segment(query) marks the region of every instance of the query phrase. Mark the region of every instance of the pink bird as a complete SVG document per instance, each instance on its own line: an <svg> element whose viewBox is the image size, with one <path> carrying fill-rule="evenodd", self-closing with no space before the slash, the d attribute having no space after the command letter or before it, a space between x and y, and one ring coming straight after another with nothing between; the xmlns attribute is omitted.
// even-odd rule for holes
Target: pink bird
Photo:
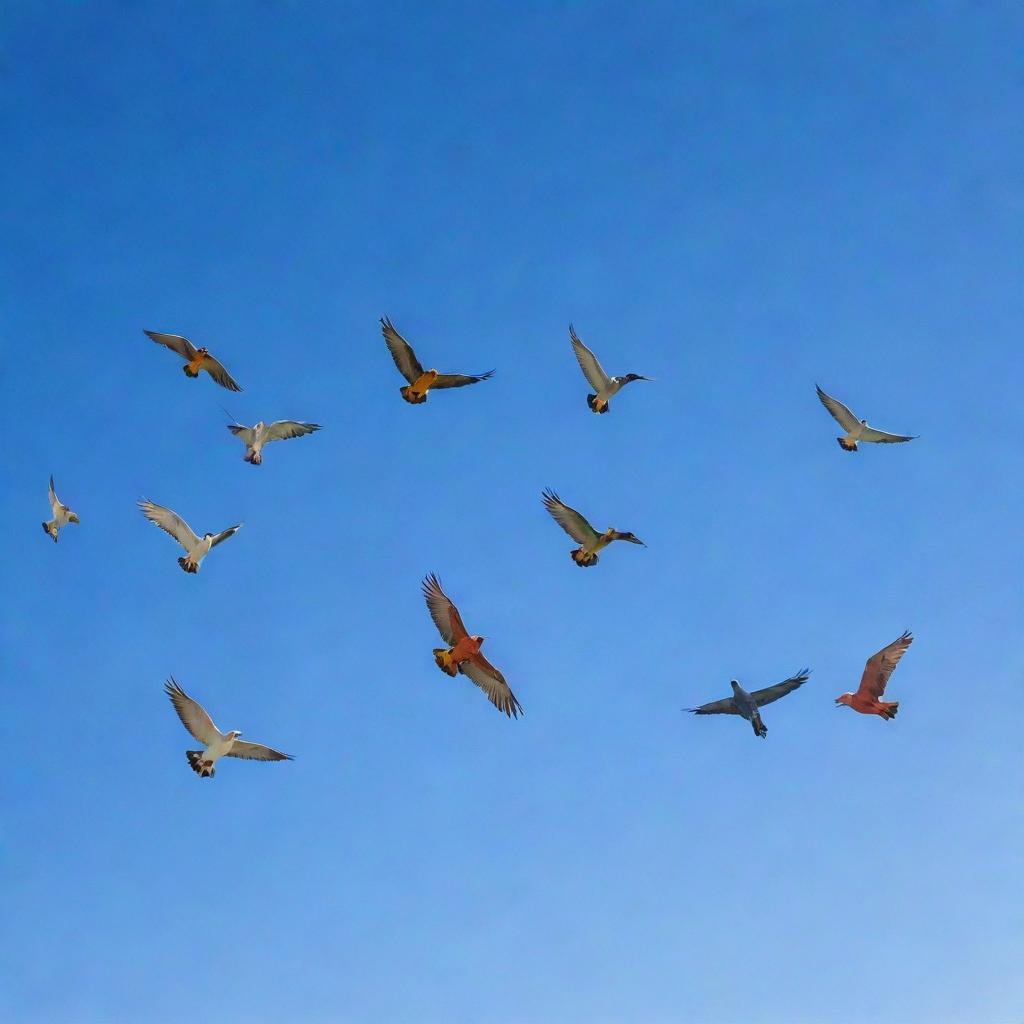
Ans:
<svg viewBox="0 0 1024 1024"><path fill-rule="evenodd" d="M895 719L900 702L886 702L881 700L888 681L903 655L913 641L910 631L906 631L896 640L875 654L867 661L860 685L856 693L844 693L836 699L836 705L845 705L860 713L878 715L886 720Z"/></svg>

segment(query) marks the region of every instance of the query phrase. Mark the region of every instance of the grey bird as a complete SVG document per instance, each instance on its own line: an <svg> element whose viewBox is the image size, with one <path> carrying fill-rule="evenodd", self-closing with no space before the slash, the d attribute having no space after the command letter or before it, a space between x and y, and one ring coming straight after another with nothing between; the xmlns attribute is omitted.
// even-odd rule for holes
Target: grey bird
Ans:
<svg viewBox="0 0 1024 1024"><path fill-rule="evenodd" d="M755 735L764 738L767 734L767 729L761 718L759 709L794 691L805 683L809 677L810 669L804 669L793 676L775 685L751 692L744 690L736 679L730 681L734 696L693 708L683 709L699 715L720 714L734 714L740 716L752 724Z"/></svg>
<svg viewBox="0 0 1024 1024"><path fill-rule="evenodd" d="M846 405L829 395L816 384L816 392L823 405L846 432L845 436L836 438L840 447L849 452L858 451L858 442L883 443L901 443L916 439L916 436L900 435L885 432L869 426L866 420L858 419Z"/></svg>
<svg viewBox="0 0 1024 1024"><path fill-rule="evenodd" d="M235 423L227 425L228 429L239 438L246 446L244 461L253 465L260 465L262 461L262 450L265 444L275 441L299 437L322 429L318 424L285 420L267 424L261 421L251 427Z"/></svg>
<svg viewBox="0 0 1024 1024"><path fill-rule="evenodd" d="M593 353L581 340L577 335L571 323L569 329L570 340L579 365L587 381L595 390L595 394L587 394L588 407L597 414L605 414L609 408L609 400L630 382L638 380L652 381L652 378L634 373L630 373L622 376L609 377Z"/></svg>

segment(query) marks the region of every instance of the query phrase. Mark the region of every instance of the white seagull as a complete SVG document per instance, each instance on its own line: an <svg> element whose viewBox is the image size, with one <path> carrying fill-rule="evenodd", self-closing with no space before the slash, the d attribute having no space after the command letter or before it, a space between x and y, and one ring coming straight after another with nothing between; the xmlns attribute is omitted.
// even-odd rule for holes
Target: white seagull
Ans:
<svg viewBox="0 0 1024 1024"><path fill-rule="evenodd" d="M275 441L300 437L321 429L318 424L287 420L274 422L269 425L261 421L251 428L237 423L228 424L228 429L243 441L246 446L244 461L253 465L260 465L262 461L262 449L265 444Z"/></svg>
<svg viewBox="0 0 1024 1024"><path fill-rule="evenodd" d="M837 438L839 445L846 451L852 452L858 450L858 442L889 443L900 443L916 439L916 436L899 435L886 432L870 427L866 420L859 420L847 406L829 395L816 384L816 392L823 405L846 432L846 436Z"/></svg>
<svg viewBox="0 0 1024 1024"><path fill-rule="evenodd" d="M244 524L238 524L217 534L207 533L199 538L178 514L171 510L147 500L139 500L138 506L148 520L158 526L180 543L187 553L186 557L178 557L178 563L186 573L197 573L203 560L211 549L236 533Z"/></svg>
<svg viewBox="0 0 1024 1024"><path fill-rule="evenodd" d="M781 683L752 692L748 692L742 688L737 680L730 681L734 696L686 710L699 715L718 714L737 714L751 723L756 736L766 738L767 729L762 720L759 712L760 708L781 698L803 685L809 677L810 669L804 669Z"/></svg>
<svg viewBox="0 0 1024 1024"><path fill-rule="evenodd" d="M292 756L264 745L240 740L241 731L233 730L225 734L220 732L205 709L185 693L172 676L165 684L165 691L169 697L179 718L188 731L206 749L185 751L192 770L202 778L214 778L216 761L223 756L264 761L294 760Z"/></svg>
<svg viewBox="0 0 1024 1024"><path fill-rule="evenodd" d="M53 516L52 520L41 523L44 530L57 544L59 530L69 523L79 524L79 516L68 507L60 502L55 493L52 474L49 480L48 494Z"/></svg>
<svg viewBox="0 0 1024 1024"><path fill-rule="evenodd" d="M609 406L609 399L616 394L627 384L636 380L652 381L651 378L634 373L630 373L623 376L609 377L591 350L587 348L575 332L572 324L569 324L569 333L572 346L582 371L586 379L595 390L596 394L589 394L587 398L588 406L597 414L607 413Z"/></svg>

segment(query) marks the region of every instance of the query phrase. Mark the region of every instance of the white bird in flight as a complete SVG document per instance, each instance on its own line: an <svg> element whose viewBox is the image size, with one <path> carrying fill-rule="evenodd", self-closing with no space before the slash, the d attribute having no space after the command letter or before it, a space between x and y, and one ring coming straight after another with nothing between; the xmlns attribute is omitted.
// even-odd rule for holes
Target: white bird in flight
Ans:
<svg viewBox="0 0 1024 1024"><path fill-rule="evenodd" d="M200 537L195 534L184 520L174 511L147 500L140 500L138 504L145 517L177 540L187 552L186 557L178 557L178 564L187 573L197 573L202 562L211 549L236 533L244 524L238 524L217 534L207 533Z"/></svg>
<svg viewBox="0 0 1024 1024"><path fill-rule="evenodd" d="M41 523L44 530L57 544L59 530L69 523L80 523L79 516L67 506L61 503L55 493L52 474L49 480L48 494L53 516L52 520Z"/></svg>
<svg viewBox="0 0 1024 1024"><path fill-rule="evenodd" d="M571 344L582 371L587 381L595 390L596 394L589 394L587 398L588 405L594 413L603 414L608 411L610 398L616 394L627 384L636 380L652 381L652 378L633 373L622 376L609 377L593 353L576 334L571 323L569 329Z"/></svg>
<svg viewBox="0 0 1024 1024"><path fill-rule="evenodd" d="M295 438L320 430L320 424L284 420L267 424L261 421L251 428L237 423L228 424L228 429L243 441L246 446L244 461L253 465L260 465L262 461L262 449L265 444L275 441Z"/></svg>
<svg viewBox="0 0 1024 1024"><path fill-rule="evenodd" d="M839 444L845 451L853 452L858 450L858 442L887 443L900 443L916 439L916 436L899 435L886 432L870 427L866 420L859 420L847 406L829 395L816 384L816 392L823 405L846 432L845 436L836 438Z"/></svg>
<svg viewBox="0 0 1024 1024"><path fill-rule="evenodd" d="M205 709L187 694L172 676L165 684L165 689L180 720L191 735L204 746L204 751L192 750L186 751L188 761L193 771L202 778L212 778L215 774L215 764L223 756L264 761L294 760L292 756L276 750L265 745L239 740L242 733L236 729L225 734L220 732Z"/></svg>

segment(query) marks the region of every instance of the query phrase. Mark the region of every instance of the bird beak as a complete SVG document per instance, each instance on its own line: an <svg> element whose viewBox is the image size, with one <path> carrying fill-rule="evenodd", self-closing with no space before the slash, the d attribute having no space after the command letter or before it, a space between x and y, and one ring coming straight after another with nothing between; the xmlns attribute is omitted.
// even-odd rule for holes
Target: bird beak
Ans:
<svg viewBox="0 0 1024 1024"><path fill-rule="evenodd" d="M76 523L80 523L79 515L72 513L69 517L69 521Z"/></svg>
<svg viewBox="0 0 1024 1024"><path fill-rule="evenodd" d="M637 544L641 546L648 546L644 542L637 537L634 536L629 538L630 542Z"/></svg>
<svg viewBox="0 0 1024 1024"><path fill-rule="evenodd" d="M647 376L639 375L636 379L653 382L657 379L649 377Z"/></svg>

